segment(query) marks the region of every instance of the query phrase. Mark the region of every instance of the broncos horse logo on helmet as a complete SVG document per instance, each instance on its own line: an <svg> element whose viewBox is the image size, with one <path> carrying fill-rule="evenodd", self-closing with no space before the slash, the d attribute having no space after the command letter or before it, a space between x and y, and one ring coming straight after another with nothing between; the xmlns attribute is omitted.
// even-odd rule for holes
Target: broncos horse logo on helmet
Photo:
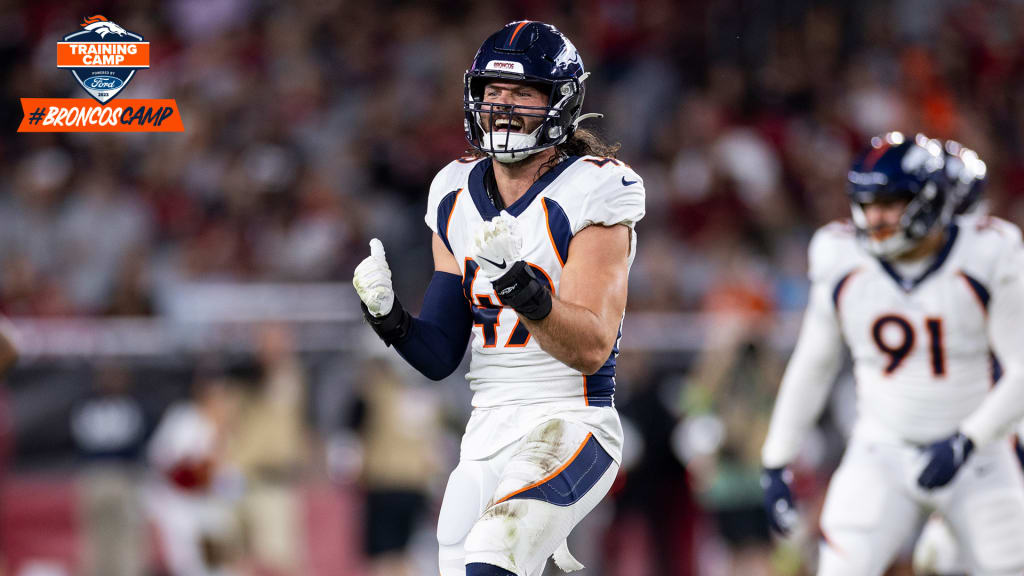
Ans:
<svg viewBox="0 0 1024 576"><path fill-rule="evenodd" d="M860 240L869 252L883 258L896 257L908 251L938 226L946 226L951 220L953 203L948 200L948 188L945 183L943 150L940 143L921 134L916 135L913 139L905 139L900 132L892 132L872 138L870 147L855 160L848 174L848 193L853 219ZM908 201L900 220L900 232L882 240L872 238L863 206L874 201Z"/></svg>
<svg viewBox="0 0 1024 576"><path fill-rule="evenodd" d="M98 14L84 19L81 26L87 30L99 34L101 38L105 38L107 34L115 34L121 36L127 36L127 31L115 23L109 20L105 17Z"/></svg>
<svg viewBox="0 0 1024 576"><path fill-rule="evenodd" d="M576 49L569 39L553 26L539 22L517 21L508 24L485 40L465 75L464 88L465 131L467 140L472 147L502 162L515 162L541 150L563 143L572 135L580 121L588 117L600 117L599 113L581 115L585 89L583 84L588 74ZM548 106L529 106L483 102L485 84L497 80L528 83L545 92L549 97ZM543 119L537 129L527 135L508 131L491 133L482 117L488 114L514 115Z"/></svg>

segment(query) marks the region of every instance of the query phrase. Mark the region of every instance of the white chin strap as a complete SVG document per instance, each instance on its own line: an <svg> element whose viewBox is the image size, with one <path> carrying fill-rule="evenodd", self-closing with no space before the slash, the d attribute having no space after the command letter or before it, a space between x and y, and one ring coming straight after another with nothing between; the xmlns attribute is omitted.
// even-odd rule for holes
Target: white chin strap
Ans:
<svg viewBox="0 0 1024 576"><path fill-rule="evenodd" d="M541 150L538 149L528 150L523 149L535 147L540 129L539 127L529 134L502 132L484 132L482 140L482 148L497 161L503 163L516 163Z"/></svg>

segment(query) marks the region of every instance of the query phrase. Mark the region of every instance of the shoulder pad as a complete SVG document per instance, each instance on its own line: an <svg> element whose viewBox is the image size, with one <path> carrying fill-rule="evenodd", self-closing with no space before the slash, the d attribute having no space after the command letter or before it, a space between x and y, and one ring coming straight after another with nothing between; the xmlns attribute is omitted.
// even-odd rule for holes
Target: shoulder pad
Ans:
<svg viewBox="0 0 1024 576"><path fill-rule="evenodd" d="M1022 241L1022 231L1017 225L1004 219L992 216L983 216L975 221L973 225L978 232L983 234L987 232L996 234L1005 238L1005 240L1012 244L1020 244Z"/></svg>
<svg viewBox="0 0 1024 576"><path fill-rule="evenodd" d="M430 185L426 212L424 219L429 228L437 234L437 216L439 205L449 193L465 186L468 173L484 158L479 158L470 156L457 159L449 163L436 174Z"/></svg>
<svg viewBox="0 0 1024 576"><path fill-rule="evenodd" d="M860 263L864 256L856 240L856 231L851 222L843 220L830 222L816 231L810 243L808 251L808 277L813 282L829 282L857 267Z"/></svg>
<svg viewBox="0 0 1024 576"><path fill-rule="evenodd" d="M967 272L985 283L1001 283L1024 273L1024 245L1020 228L1008 221L990 216L984 216L973 221L967 222L961 225L961 232L970 244L970 257L963 260L961 264Z"/></svg>
<svg viewBox="0 0 1024 576"><path fill-rule="evenodd" d="M619 159L584 156L578 160L570 177L578 182L569 187L571 193L575 198L569 199L574 206L568 210L573 234L592 224L611 226L622 223L632 228L645 215L645 192L643 180L633 169Z"/></svg>

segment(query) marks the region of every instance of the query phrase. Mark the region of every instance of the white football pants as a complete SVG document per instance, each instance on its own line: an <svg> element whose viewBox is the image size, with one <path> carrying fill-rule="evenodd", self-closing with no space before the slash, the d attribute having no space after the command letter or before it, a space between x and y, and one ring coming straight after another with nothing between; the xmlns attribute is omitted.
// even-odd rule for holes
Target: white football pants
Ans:
<svg viewBox="0 0 1024 576"><path fill-rule="evenodd" d="M558 418L539 425L521 440L501 450L487 460L462 460L449 477L438 521L439 563L441 576L465 576L465 564L476 562L495 565L521 576L540 576L548 559L565 540L574 526L593 509L610 488L619 467L584 427Z"/></svg>
<svg viewBox="0 0 1024 576"><path fill-rule="evenodd" d="M1009 442L998 441L974 452L949 485L930 492L917 487L916 479L925 464L924 451L912 445L882 442L860 438L855 434L851 440L840 466L831 479L821 519L823 538L820 548L819 576L880 576L933 509L940 511L960 543L971 574L978 576L1020 575L1024 568L1024 478Z"/></svg>

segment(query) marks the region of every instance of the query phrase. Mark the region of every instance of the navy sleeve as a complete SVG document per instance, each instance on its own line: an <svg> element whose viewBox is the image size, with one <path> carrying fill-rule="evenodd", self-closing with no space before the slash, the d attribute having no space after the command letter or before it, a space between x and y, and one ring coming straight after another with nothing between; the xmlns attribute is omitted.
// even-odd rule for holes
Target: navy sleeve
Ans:
<svg viewBox="0 0 1024 576"><path fill-rule="evenodd" d="M432 380L440 380L450 375L459 365L465 353L472 327L472 312L462 290L461 277L455 274L435 271L425 295L420 316L412 319L411 325L406 337L394 344L396 350L413 367Z"/></svg>

